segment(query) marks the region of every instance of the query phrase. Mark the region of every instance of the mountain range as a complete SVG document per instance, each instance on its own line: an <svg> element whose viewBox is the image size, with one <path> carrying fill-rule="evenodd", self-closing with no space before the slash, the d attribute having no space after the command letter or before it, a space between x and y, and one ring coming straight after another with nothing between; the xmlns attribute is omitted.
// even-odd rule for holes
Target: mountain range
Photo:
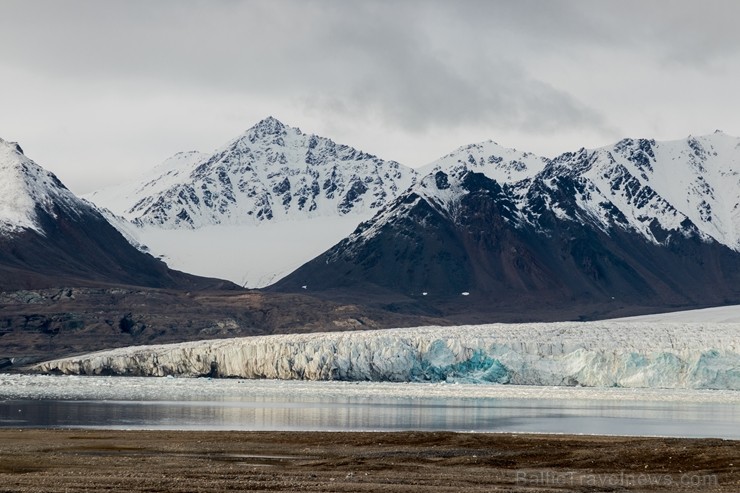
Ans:
<svg viewBox="0 0 740 493"><path fill-rule="evenodd" d="M3 141L3 199L0 203L3 269L23 269L24 275L9 275L19 287L36 276L74 275L109 282L175 287L201 282L170 269L146 253L151 253L183 271L232 280L247 286L269 286L268 291L283 291L351 301L376 299L382 308L439 316L468 312L518 313L526 320L526 309L554 310L570 306L569 315L595 316L585 306L613 312L634 306L679 307L729 303L740 299L740 192L740 139L720 133L668 142L630 138L599 149L583 149L549 158L500 146L492 141L463 146L422 168L412 169L284 124L270 116L212 153L178 153L141 179L87 195L89 202L76 198L56 178L27 159L17 145Z"/></svg>
<svg viewBox="0 0 740 493"><path fill-rule="evenodd" d="M165 261L172 267L196 274L227 279L246 287L257 288L272 284L348 236L362 222L370 219L384 206L402 194L420 178L436 168L485 170L499 181L517 181L540 171L549 160L529 153L504 148L492 141L464 146L422 168L414 169L288 126L269 116L211 154L194 151L177 153L141 178L88 194L85 198L101 207L111 222L132 242Z"/></svg>
<svg viewBox="0 0 740 493"><path fill-rule="evenodd" d="M455 165L441 163L372 219L362 224L348 237L270 288L278 290L308 289L329 293L375 290L399 292L439 307L447 302L465 310L488 310L585 304L621 306L630 305L676 306L729 303L740 298L740 237L740 140L718 132L712 135L669 142L625 139L612 146L569 153L527 167L531 174L503 175L502 170L523 168L524 160L483 159L471 152L455 161Z"/></svg>
<svg viewBox="0 0 740 493"><path fill-rule="evenodd" d="M143 180L91 194L87 197L99 205L110 209L138 225L153 225L167 229L183 228L194 229L206 226L225 224L239 225L311 217L357 214L361 216L376 211L415 181L416 173L411 169L315 135L304 134L300 129L287 126L269 116L210 155L196 152L178 153L154 170L154 175Z"/></svg>

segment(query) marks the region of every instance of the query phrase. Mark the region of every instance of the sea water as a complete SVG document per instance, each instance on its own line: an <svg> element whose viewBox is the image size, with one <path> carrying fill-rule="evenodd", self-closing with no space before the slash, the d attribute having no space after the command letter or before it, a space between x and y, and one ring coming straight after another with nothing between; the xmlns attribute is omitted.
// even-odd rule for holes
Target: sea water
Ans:
<svg viewBox="0 0 740 493"><path fill-rule="evenodd" d="M296 381L174 378L88 377L0 375L0 427L202 430L396 431L405 430L590 434L648 436L740 438L740 391L726 391L598 388L459 384L314 382Z"/></svg>

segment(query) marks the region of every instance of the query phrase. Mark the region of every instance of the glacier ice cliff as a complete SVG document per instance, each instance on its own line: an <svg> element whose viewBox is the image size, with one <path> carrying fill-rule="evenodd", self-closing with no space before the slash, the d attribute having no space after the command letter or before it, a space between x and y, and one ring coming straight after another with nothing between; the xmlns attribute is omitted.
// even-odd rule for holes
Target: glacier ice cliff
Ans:
<svg viewBox="0 0 740 493"><path fill-rule="evenodd" d="M569 386L719 389L740 390L740 323L659 323L604 321L528 324L500 324L448 327L427 327L370 331L265 336L122 348L36 364L35 371L67 374L159 376L166 375L232 377L255 379L286 379L407 382L417 381Z"/></svg>

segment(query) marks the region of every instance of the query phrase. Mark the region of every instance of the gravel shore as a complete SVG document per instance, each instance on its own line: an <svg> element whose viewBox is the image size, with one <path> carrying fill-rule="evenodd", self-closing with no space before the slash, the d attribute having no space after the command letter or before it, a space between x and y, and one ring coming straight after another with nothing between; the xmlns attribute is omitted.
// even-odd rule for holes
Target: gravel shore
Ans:
<svg viewBox="0 0 740 493"><path fill-rule="evenodd" d="M498 491L533 492L671 491L740 492L740 441L709 439L679 439L549 435L471 434L423 432L386 433L141 431L4 429L0 431L0 492L209 492L242 491L391 492L487 492Z"/></svg>

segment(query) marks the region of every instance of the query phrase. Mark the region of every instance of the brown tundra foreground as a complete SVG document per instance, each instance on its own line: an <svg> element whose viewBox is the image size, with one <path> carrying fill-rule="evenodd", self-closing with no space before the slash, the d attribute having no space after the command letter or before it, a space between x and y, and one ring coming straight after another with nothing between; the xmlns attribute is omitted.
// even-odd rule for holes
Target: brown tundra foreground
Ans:
<svg viewBox="0 0 740 493"><path fill-rule="evenodd" d="M526 492L740 492L740 441L709 439L684 439L549 435L473 434L430 432L369 433L320 432L241 432L64 430L0 429L0 492L221 492L244 491L382 492L484 492L503 491Z"/></svg>

